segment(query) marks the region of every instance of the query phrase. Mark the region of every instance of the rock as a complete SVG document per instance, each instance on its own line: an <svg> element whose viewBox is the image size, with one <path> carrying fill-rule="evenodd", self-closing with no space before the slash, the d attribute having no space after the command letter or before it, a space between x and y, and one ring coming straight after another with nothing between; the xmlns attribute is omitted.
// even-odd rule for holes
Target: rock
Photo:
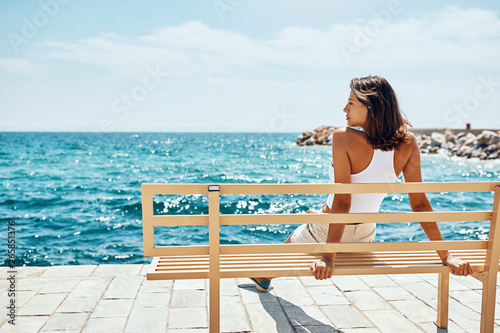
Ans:
<svg viewBox="0 0 500 333"><path fill-rule="evenodd" d="M477 138L474 134L470 133L466 133L468 134L464 137L465 139L465 141L463 143L464 146L477 146Z"/></svg>
<svg viewBox="0 0 500 333"><path fill-rule="evenodd" d="M489 154L490 154L497 151L498 149L497 145L495 144L491 144L485 148L484 151Z"/></svg>
<svg viewBox="0 0 500 333"><path fill-rule="evenodd" d="M480 151L473 149L472 150L469 156L467 157L472 158L478 158L480 157L482 153Z"/></svg>
<svg viewBox="0 0 500 333"><path fill-rule="evenodd" d="M305 140L306 139L312 136L314 133L310 131L306 131L304 132L303 132L302 136Z"/></svg>
<svg viewBox="0 0 500 333"><path fill-rule="evenodd" d="M446 142L451 142L455 143L457 138L454 131L449 129L446 129L444 132L444 137L445 135Z"/></svg>
<svg viewBox="0 0 500 333"><path fill-rule="evenodd" d="M491 144L492 140L494 137L498 137L497 133L491 131L485 130L483 130L481 134L477 136L478 143L482 146L487 146Z"/></svg>
<svg viewBox="0 0 500 333"><path fill-rule="evenodd" d="M433 146L435 147L432 147L429 151L430 154L436 154L440 148L437 146Z"/></svg>
<svg viewBox="0 0 500 333"><path fill-rule="evenodd" d="M459 148L457 152L457 156L461 156L468 157L470 154L472 150L472 148L468 146L463 146Z"/></svg>
<svg viewBox="0 0 500 333"><path fill-rule="evenodd" d="M446 149L450 151L454 149L455 147L455 146L454 142L450 141L448 141L444 143L441 147Z"/></svg>
<svg viewBox="0 0 500 333"><path fill-rule="evenodd" d="M421 148L421 149L426 147L430 145L431 144L431 140L429 139L426 139L422 140L419 144L419 148Z"/></svg>
<svg viewBox="0 0 500 333"><path fill-rule="evenodd" d="M446 138L445 135L437 132L433 132L431 135L431 146L436 147L440 147L446 142Z"/></svg>
<svg viewBox="0 0 500 333"><path fill-rule="evenodd" d="M500 156L498 152L495 152L491 154L488 156L488 159L495 159L500 158Z"/></svg>
<svg viewBox="0 0 500 333"><path fill-rule="evenodd" d="M314 145L315 143L315 141L313 137L309 137L308 139L304 141L304 144L307 145Z"/></svg>
<svg viewBox="0 0 500 333"><path fill-rule="evenodd" d="M481 160L485 160L489 158L488 157L489 155L485 152L481 152L483 153L480 153L479 157Z"/></svg>

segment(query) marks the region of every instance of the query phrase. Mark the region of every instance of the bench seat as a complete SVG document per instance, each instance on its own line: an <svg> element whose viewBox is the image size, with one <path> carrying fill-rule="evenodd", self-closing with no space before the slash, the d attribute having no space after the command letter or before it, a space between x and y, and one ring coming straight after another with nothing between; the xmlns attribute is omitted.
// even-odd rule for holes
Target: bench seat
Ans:
<svg viewBox="0 0 500 333"><path fill-rule="evenodd" d="M405 274L428 273L442 273L449 272L449 268L443 265L435 251L420 251L384 252L337 253L334 275L373 274ZM230 255L224 254L220 255L220 278L240 278L252 276L258 277L262 276L271 277L294 276L311 276L310 266L312 262L321 257L310 254L296 253L279 253L275 254L247 254ZM209 279L209 255L189 255L187 256L163 256L154 258L150 270L147 274L147 279L151 280L174 279L191 279L195 278L204 279ZM486 250L468 250L466 251L449 251L455 256L470 262L474 272L483 272L486 254Z"/></svg>

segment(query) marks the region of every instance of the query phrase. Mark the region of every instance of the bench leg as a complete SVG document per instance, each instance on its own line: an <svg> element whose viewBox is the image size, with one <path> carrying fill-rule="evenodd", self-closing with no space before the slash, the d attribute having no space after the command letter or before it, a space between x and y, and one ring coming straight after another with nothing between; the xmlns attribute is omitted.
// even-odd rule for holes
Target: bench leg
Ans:
<svg viewBox="0 0 500 333"><path fill-rule="evenodd" d="M495 306L496 296L496 280L497 276L496 272L493 274L484 272L485 276L483 283L482 296L481 319L481 326L480 333L493 333L494 329Z"/></svg>
<svg viewBox="0 0 500 333"><path fill-rule="evenodd" d="M449 289L449 273L447 272L445 273L439 273L438 286L438 291L437 314L437 319L435 323L439 328L446 329L448 325L448 321Z"/></svg>
<svg viewBox="0 0 500 333"><path fill-rule="evenodd" d="M220 332L220 278L210 278L209 299L210 304L209 305L209 332Z"/></svg>

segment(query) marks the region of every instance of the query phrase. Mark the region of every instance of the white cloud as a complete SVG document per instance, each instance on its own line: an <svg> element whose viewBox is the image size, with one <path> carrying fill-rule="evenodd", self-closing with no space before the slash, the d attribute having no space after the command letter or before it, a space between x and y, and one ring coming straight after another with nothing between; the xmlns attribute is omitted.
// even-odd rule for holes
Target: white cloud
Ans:
<svg viewBox="0 0 500 333"><path fill-rule="evenodd" d="M41 70L36 66L28 59L3 58L0 58L0 70L7 71L16 74L35 74Z"/></svg>
<svg viewBox="0 0 500 333"><path fill-rule="evenodd" d="M212 28L198 21L190 21L176 26L155 28L151 34L131 38L108 33L71 43L65 42L45 42L42 54L51 58L63 59L107 67L113 75L142 77L145 66L158 65L168 71L175 77L187 77L192 75L215 76L231 76L266 72L285 67L336 70L347 68L376 68L380 70L391 68L415 68L449 66L469 66L500 70L500 66L496 58L500 51L500 19L498 13L490 10L470 8L446 7L443 11L430 15L401 19L394 13L387 22L377 25L376 16L371 20L349 24L337 23L325 29L316 29L294 26L283 28L274 39L260 41L241 34ZM349 48L346 56L345 45Z"/></svg>

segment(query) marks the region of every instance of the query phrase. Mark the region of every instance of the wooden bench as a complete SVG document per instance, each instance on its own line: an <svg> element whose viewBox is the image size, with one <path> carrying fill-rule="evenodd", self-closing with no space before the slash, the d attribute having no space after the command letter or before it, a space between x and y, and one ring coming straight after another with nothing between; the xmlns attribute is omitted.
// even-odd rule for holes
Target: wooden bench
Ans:
<svg viewBox="0 0 500 333"><path fill-rule="evenodd" d="M311 276L310 265L317 257L311 254L337 252L335 275L396 274L438 273L438 302L436 326L446 329L448 321L449 279L450 269L442 264L435 250L447 250L470 263L474 272L473 277L482 282L481 332L493 332L497 275L500 255L500 237L499 216L500 198L500 182L466 182L462 183L408 183L386 184L221 184L217 185L201 184L142 184L142 200L144 256L154 257L147 280L178 279L209 279L209 323L211 332L219 332L220 278L304 276ZM310 194L347 193L417 193L421 192L494 192L492 210L481 211L425 212L347 214L220 214L219 203L220 195ZM433 221L490 221L489 240L350 243L306 244L264 244L220 245L220 225L289 224L314 223L356 223L429 222ZM191 194L208 195L208 215L153 215L153 195L186 195ZM195 226L208 225L209 233L209 244L190 246L154 246L154 226Z"/></svg>

